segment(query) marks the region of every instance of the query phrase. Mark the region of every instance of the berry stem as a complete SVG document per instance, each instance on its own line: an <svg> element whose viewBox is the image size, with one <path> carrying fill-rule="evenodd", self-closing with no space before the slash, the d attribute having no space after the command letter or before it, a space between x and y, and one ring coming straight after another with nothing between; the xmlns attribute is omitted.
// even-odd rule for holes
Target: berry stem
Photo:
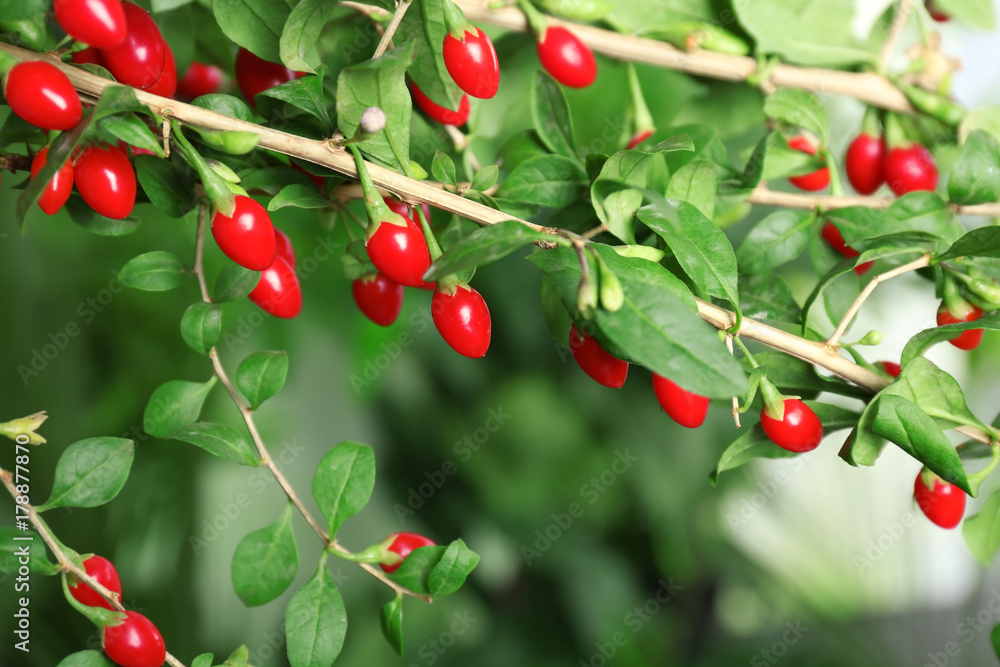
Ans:
<svg viewBox="0 0 1000 667"><path fill-rule="evenodd" d="M358 148L349 144L348 148L354 156L357 168L358 176L363 192L363 199L367 214L372 223L390 222L402 225L402 217L391 210L377 190L370 176L366 165ZM367 228L373 233L374 223Z"/></svg>
<svg viewBox="0 0 1000 667"><path fill-rule="evenodd" d="M636 69L633 63L630 62L626 64L626 69L628 80L635 125L635 135L643 133L647 131L655 131L655 123L644 96L638 77Z"/></svg>
<svg viewBox="0 0 1000 667"><path fill-rule="evenodd" d="M880 113L878 109L872 106L868 106L864 115L862 126L862 133L875 138L881 137L882 133L880 119Z"/></svg>
<svg viewBox="0 0 1000 667"><path fill-rule="evenodd" d="M540 42L544 40L549 24L543 15L533 5L529 0L517 0L517 5L524 13L532 32L536 34L536 39Z"/></svg>

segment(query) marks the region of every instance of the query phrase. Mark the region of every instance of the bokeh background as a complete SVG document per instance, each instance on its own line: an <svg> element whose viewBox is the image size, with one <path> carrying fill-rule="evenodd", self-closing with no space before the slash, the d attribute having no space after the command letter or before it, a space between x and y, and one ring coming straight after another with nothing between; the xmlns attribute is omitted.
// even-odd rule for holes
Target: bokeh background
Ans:
<svg viewBox="0 0 1000 667"><path fill-rule="evenodd" d="M253 350L283 349L291 356L288 383L257 415L260 431L292 483L307 497L314 465L336 442L369 442L377 453L378 477L372 501L338 536L356 551L398 530L421 532L442 543L461 536L483 558L464 589L429 606L410 598L404 604L405 654L400 662L380 635L377 613L390 591L349 562L331 562L349 611L349 631L338 665L774 665L995 665L988 632L1000 621L1000 570L977 565L957 531L941 531L924 519L910 498L918 463L890 447L873 469L851 469L835 455L847 433L834 434L814 453L795 459L758 462L724 475L715 489L707 475L736 433L726 405L714 405L705 426L694 432L677 427L656 404L647 370L633 367L623 390L604 389L588 379L546 329L539 306L540 274L519 254L479 270L474 282L493 312L493 343L485 359L470 361L450 351L429 322L429 293L409 289L398 323L385 330L366 321L355 308L337 255L346 240L333 218L284 207L273 216L297 248L305 307L294 322L264 318L248 301L226 305L220 353L230 371ZM150 392L167 380L205 381L212 369L179 338L179 316L199 296L193 279L167 294L121 291L113 280L118 269L135 254L162 249L193 257L194 221L165 219L146 203L135 210L143 224L127 237L95 237L62 214L50 218L34 210L22 233L8 212L0 227L0 419L47 409L46 445L31 450L31 495L36 503L46 499L56 459L68 444L89 436L131 434L138 448L130 479L117 499L100 509L51 511L47 520L66 545L113 559L124 583L126 604L155 620L173 654L186 663L203 651L221 658L245 643L256 666L284 666L282 622L290 592L264 607L248 609L234 595L228 569L236 544L248 533L276 520L285 499L266 473L223 462L180 442L154 440L141 433L141 415ZM716 124L738 163L764 131L758 93L751 89L640 66L640 76L660 128L698 122ZM473 110L474 148L485 163L494 160L504 140L531 125L525 101L536 57L528 37L494 32L506 78L498 98ZM0 643L0 665L50 666L74 651L98 645L94 629L63 600L58 578L33 577L31 655L14 652L9 634ZM871 359L896 359L909 336L933 324L935 303L930 285L911 275L878 289L853 331L855 340L872 327L886 334ZM624 142L627 89L622 65L599 58L600 76L592 89L567 92L580 145L610 154ZM966 62L955 80L956 94L971 106L1000 100L993 64L1000 47L997 36L950 24L942 29L948 51ZM930 357L960 379L975 413L991 421L997 411L1000 342L990 333L972 354L938 346ZM841 150L857 131L863 109L851 100L826 97ZM302 520L296 522L302 566L293 590L310 576L321 546ZM203 418L239 426L238 413L218 388L207 401ZM421 118L416 118L417 158L428 166L433 149L449 147ZM792 264L781 273L803 298L815 280L806 264ZM3 174L0 211L12 212L23 174ZM18 372L48 343L60 348L35 376ZM859 2L858 30L865 30L887 3ZM0 618L11 619L13 580L1 578ZM767 210L761 208L731 230L734 246ZM225 259L207 243L210 276ZM563 515L574 502L585 511L569 525ZM2 447L0 464L10 466L13 448ZM61 335L73 323L81 330L75 338Z"/></svg>

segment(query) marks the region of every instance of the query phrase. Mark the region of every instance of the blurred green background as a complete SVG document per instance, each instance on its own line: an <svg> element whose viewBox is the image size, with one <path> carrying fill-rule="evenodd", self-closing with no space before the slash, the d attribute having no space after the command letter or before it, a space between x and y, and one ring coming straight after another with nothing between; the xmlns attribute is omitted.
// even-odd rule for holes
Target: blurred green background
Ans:
<svg viewBox="0 0 1000 667"><path fill-rule="evenodd" d="M473 283L492 309L493 343L481 361L459 357L440 339L429 319L429 293L410 289L397 324L382 330L357 313L337 256L346 242L338 225L289 207L272 216L296 245L305 306L293 322L263 317L249 301L226 305L220 353L231 373L246 354L269 348L289 351L289 382L257 415L261 433L292 483L306 499L315 463L343 439L372 444L379 472L372 502L339 533L341 543L356 551L400 529L424 533L442 544L461 536L483 559L462 591L428 606L412 598L404 602L405 655L399 662L381 636L377 613L390 591L349 562L330 563L346 601L350 626L338 665L774 665L993 665L988 633L1000 619L1000 576L975 564L957 531L943 532L926 522L910 500L917 463L891 448L874 469L852 470L835 456L845 434L836 434L805 458L757 463L725 475L713 490L707 476L735 433L726 404L713 407L705 427L693 432L674 425L654 401L648 371L634 367L623 390L604 389L587 378L545 328L538 301L540 274L518 254L479 270ZM93 236L62 214L49 218L35 209L21 233L9 214L0 229L0 419L47 409L46 444L31 450L31 497L36 504L47 497L56 460L66 445L88 436L119 435L136 438L136 460L119 498L99 509L50 511L49 524L67 545L114 560L123 581L125 604L154 619L172 653L186 664L203 651L221 658L246 643L254 666L284 666L282 623L286 600L312 573L321 546L302 520L295 523L302 565L294 588L265 607L246 609L231 590L229 567L234 548L246 534L278 519L284 498L266 473L223 462L185 444L148 438L141 430L142 411L152 390L167 380L205 381L212 369L179 338L178 319L199 294L193 279L167 294L121 291L112 279L132 256L157 249L193 257L194 221L166 219L147 204L138 206L139 230L125 237ZM642 66L639 73L660 128L698 121L717 125L737 163L764 131L758 93L744 86L698 80ZM94 629L63 600L57 577L31 579L32 651L14 652L9 634L0 643L0 665L50 666L76 650L99 646ZM496 100L473 105L474 147L484 164L494 160L504 140L531 125L525 103L536 57L527 36L507 35L496 41L506 79ZM595 152L614 152L628 139L624 67L601 58L598 84L585 91L567 91L580 144ZM934 321L931 288L914 277L879 290L854 332L880 328L887 337L871 358L897 358L906 338ZM990 420L996 410L998 341L989 336L971 356L935 349L933 359L962 379L977 415ZM859 104L827 99L842 150L861 121ZM448 148L422 118L415 118L415 157L428 166L434 148ZM218 388L207 401L203 418L240 427L238 413ZM800 295L811 290L809 267L795 263L782 272ZM12 212L22 174L3 174L0 209ZM13 580L0 576L0 618L12 618ZM759 209L732 230L734 245L767 210ZM210 279L226 261L210 241L207 246ZM36 375L22 375L36 353L50 356ZM14 448L2 447L0 465L10 467ZM570 522L566 513L574 502L584 511Z"/></svg>

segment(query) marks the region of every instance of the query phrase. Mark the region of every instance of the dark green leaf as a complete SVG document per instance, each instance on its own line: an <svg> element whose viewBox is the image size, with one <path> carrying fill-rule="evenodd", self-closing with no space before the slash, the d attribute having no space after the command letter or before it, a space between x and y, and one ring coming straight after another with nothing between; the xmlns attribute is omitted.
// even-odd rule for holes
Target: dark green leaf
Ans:
<svg viewBox="0 0 1000 667"><path fill-rule="evenodd" d="M926 191L919 191L906 194L896 200L886 211L906 230L926 232L940 238L947 243L953 243L962 235L963 230L956 220L948 204L935 193Z"/></svg>
<svg viewBox="0 0 1000 667"><path fill-rule="evenodd" d="M72 221L92 233L103 236L122 236L133 232L138 229L140 222L139 218L129 217L120 220L108 218L97 213L79 197L71 196L64 208L69 214Z"/></svg>
<svg viewBox="0 0 1000 667"><path fill-rule="evenodd" d="M172 218L179 218L192 210L196 203L193 179L183 178L179 175L170 161L147 155L137 155L135 159L136 172L138 181L150 201L159 211Z"/></svg>
<svg viewBox="0 0 1000 667"><path fill-rule="evenodd" d="M819 138L824 146L829 140L829 121L826 109L815 95L806 91L790 88L780 88L765 98L764 112L768 117L779 120L789 125L807 130Z"/></svg>
<svg viewBox="0 0 1000 667"><path fill-rule="evenodd" d="M375 461L373 452L369 446L352 442L342 442L329 451L320 461L313 478L312 491L315 501L326 519L332 539L343 521L358 512L367 504L374 486L375 474Z"/></svg>
<svg viewBox="0 0 1000 667"><path fill-rule="evenodd" d="M565 97L559 84L548 74L539 70L532 88L530 101L534 126L543 144L553 153L573 159L577 157L572 123Z"/></svg>
<svg viewBox="0 0 1000 667"><path fill-rule="evenodd" d="M809 241L811 227L815 216L811 212L790 210L786 209L770 214L758 223L745 239L736 254L740 270L747 273L761 273L768 272L798 257L806 248Z"/></svg>
<svg viewBox="0 0 1000 667"><path fill-rule="evenodd" d="M159 157L164 157L162 141L154 135L144 121L132 114L108 116L99 122L100 129L109 133L119 139L132 146L153 151Z"/></svg>
<svg viewBox="0 0 1000 667"><path fill-rule="evenodd" d="M800 324L802 320L801 310L787 284L778 276L767 273L740 275L738 284L743 315L748 318L767 319L795 324Z"/></svg>
<svg viewBox="0 0 1000 667"><path fill-rule="evenodd" d="M455 540L450 544L442 555L440 560L431 570L428 577L428 588L432 596L441 597L457 591L480 560L479 555L469 550L462 540Z"/></svg>
<svg viewBox="0 0 1000 667"><path fill-rule="evenodd" d="M216 279L213 289L213 300L217 302L233 301L247 296L259 282L260 272L250 270L235 264L229 264L222 269Z"/></svg>
<svg viewBox="0 0 1000 667"><path fill-rule="evenodd" d="M189 307L182 317L180 330L183 340L195 351L206 355L217 342L221 332L222 320L222 312L220 306L203 302L197 302Z"/></svg>
<svg viewBox="0 0 1000 667"><path fill-rule="evenodd" d="M146 291L167 291L180 285L184 280L186 273L183 265L180 259L172 253L164 251L153 251L135 257L123 266L118 275L118 279L124 286Z"/></svg>
<svg viewBox="0 0 1000 667"><path fill-rule="evenodd" d="M192 102L193 105L216 112L235 119L249 122L253 122L253 113L247 104L242 99L226 94L207 94L199 97Z"/></svg>
<svg viewBox="0 0 1000 667"><path fill-rule="evenodd" d="M234 461L242 465L253 466L259 465L255 449L243 432L224 425L202 422L195 422L181 427L172 433L169 437L198 447L216 456Z"/></svg>
<svg viewBox="0 0 1000 667"><path fill-rule="evenodd" d="M456 168L450 156L437 149L432 159L431 172L435 179L442 183L455 186L457 182Z"/></svg>
<svg viewBox="0 0 1000 667"><path fill-rule="evenodd" d="M396 595L393 600L381 606L380 611L380 624L384 635L396 653L401 657L403 653L402 614L402 593Z"/></svg>
<svg viewBox="0 0 1000 667"><path fill-rule="evenodd" d="M445 3L449 0L422 0L410 7L411 11L407 11L396 32L394 44L413 44L414 62L408 74L424 93L437 103L456 110L464 93L458 87L448 72L443 60L442 52L444 40L448 30L445 20ZM385 8L393 9L394 3ZM373 38L372 48L375 42Z"/></svg>
<svg viewBox="0 0 1000 667"><path fill-rule="evenodd" d="M115 667L115 665L106 657L104 653L94 650L86 650L74 653L68 656L58 663L57 667ZM193 663L192 667L196 667Z"/></svg>
<svg viewBox="0 0 1000 667"><path fill-rule="evenodd" d="M982 130L974 130L966 139L958 159L953 168L948 181L949 198L952 202L963 205L972 205L997 201L1000 197L1000 142L990 134Z"/></svg>
<svg viewBox="0 0 1000 667"><path fill-rule="evenodd" d="M614 236L626 243L635 243L634 228L634 215L644 201L642 191L647 185L647 180L653 161L653 156L645 153L633 151L620 151L612 156L605 162L591 187L591 198L596 214Z"/></svg>
<svg viewBox="0 0 1000 667"><path fill-rule="evenodd" d="M969 493L971 492L966 474L956 450L929 414L916 404L898 395L884 394L879 398L872 427L876 434L889 440L918 460L944 479Z"/></svg>
<svg viewBox="0 0 1000 667"><path fill-rule="evenodd" d="M6 20L11 21L29 19L34 17L50 8L50 4L44 0L0 0L0 15Z"/></svg>
<svg viewBox="0 0 1000 667"><path fill-rule="evenodd" d="M577 161L558 155L543 155L528 160L520 164L510 175L497 192L498 197L555 208L566 207L579 197L587 179L584 169Z"/></svg>
<svg viewBox="0 0 1000 667"><path fill-rule="evenodd" d="M713 219L715 212L715 202L717 190L717 179L716 166L708 160L698 159L690 162L671 176L666 195L668 199L675 199L688 202L700 210L706 218Z"/></svg>
<svg viewBox="0 0 1000 667"><path fill-rule="evenodd" d="M197 421L204 401L216 381L214 375L208 382L198 383L183 381L169 381L159 386L153 393L148 402L143 415L144 429L150 435L160 438L168 438L183 427Z"/></svg>
<svg viewBox="0 0 1000 667"><path fill-rule="evenodd" d="M292 10L283 26L279 42L280 60L288 67L297 71L314 72L305 59L306 54L317 45L321 33L326 24L332 19L338 7L338 3L333 3L326 0L302 0Z"/></svg>
<svg viewBox="0 0 1000 667"><path fill-rule="evenodd" d="M287 353L283 351L263 351L251 354L242 361L237 370L236 383L241 392L247 399L251 409L256 410L263 402L277 394L285 383L288 367L288 360Z"/></svg>
<svg viewBox="0 0 1000 667"><path fill-rule="evenodd" d="M447 546L426 546L413 550L397 569L388 577L409 590L422 595L431 595L428 581L432 570L441 560L447 549Z"/></svg>
<svg viewBox="0 0 1000 667"><path fill-rule="evenodd" d="M267 207L267 211L273 211L288 206L306 209L317 209L330 208L331 202L317 191L314 184L302 184L296 183L285 186L272 198Z"/></svg>
<svg viewBox="0 0 1000 667"><path fill-rule="evenodd" d="M341 651L347 627L346 609L339 590L326 572L325 557L313 577L293 595L285 611L285 623L287 642L287 655L291 667L330 667Z"/></svg>
<svg viewBox="0 0 1000 667"><path fill-rule="evenodd" d="M265 60L275 63L280 63L279 41L282 29L286 23L290 13L290 6L286 2L271 0L213 0L212 7L218 25L229 39Z"/></svg>
<svg viewBox="0 0 1000 667"><path fill-rule="evenodd" d="M559 242L561 239L533 230L516 221L505 221L500 223L479 228L453 246L432 264L424 279L433 281L447 275L493 262L528 244L540 241Z"/></svg>
<svg viewBox="0 0 1000 667"><path fill-rule="evenodd" d="M35 509L42 511L57 507L80 507L84 508L100 506L117 496L127 479L134 455L132 440L108 437L97 437L79 441L69 446L60 457L56 465L55 478L51 495L48 501Z"/></svg>
<svg viewBox="0 0 1000 667"><path fill-rule="evenodd" d="M946 252L935 258L936 263L959 257L970 257L974 256L996 258L1000 258L1000 227L988 226L971 230L954 243Z"/></svg>
<svg viewBox="0 0 1000 667"><path fill-rule="evenodd" d="M1000 624L994 626L991 632L990 639L991 637L991 643L995 654L1000 660Z"/></svg>
<svg viewBox="0 0 1000 667"><path fill-rule="evenodd" d="M113 115L131 111L141 113L145 115L153 115L147 106L139 102L132 87L120 85L111 85L104 89L98 102L94 107L91 121L96 122Z"/></svg>
<svg viewBox="0 0 1000 667"><path fill-rule="evenodd" d="M71 155L78 145L94 116L93 112L89 115L85 115L82 121L75 128L59 135L49 146L45 164L28 183L17 199L15 210L15 219L18 225L22 226L28 211L41 195L43 191L59 169ZM99 231L102 225L95 224L96 229L90 229L96 233L108 235L118 235ZM66 205L72 217L73 211L69 206L75 202L72 196ZM89 226L74 217L74 221L85 227ZM133 228L138 223L133 221Z"/></svg>
<svg viewBox="0 0 1000 667"><path fill-rule="evenodd" d="M62 571L58 565L50 561L46 553L45 544L39 535L33 531L29 531L16 529L12 526L0 526L0 572L16 573L22 564L20 560L23 556L18 553L21 548L27 548L29 553L27 565L30 571L46 575L53 575Z"/></svg>
<svg viewBox="0 0 1000 667"><path fill-rule="evenodd" d="M323 80L326 68L321 66L316 74L294 79L262 91L259 95L279 100L305 112L312 117L318 120L327 134L332 133L333 125L324 98Z"/></svg>
<svg viewBox="0 0 1000 667"><path fill-rule="evenodd" d="M988 567L992 562L1000 549L1000 492L995 492L988 500L978 514L965 518L962 530L966 542L971 552L984 567Z"/></svg>
<svg viewBox="0 0 1000 667"><path fill-rule="evenodd" d="M293 506L289 501L280 519L275 523L250 533L241 540L234 553L231 568L231 577L234 590L242 602L249 607L263 605L277 598L290 586L298 572L299 558L291 521Z"/></svg>
<svg viewBox="0 0 1000 667"><path fill-rule="evenodd" d="M1000 311L983 317L972 322L965 322L927 329L922 331L911 338L904 348L901 357L901 363L905 365L915 358L921 356L932 346L955 337L963 331L973 329L981 329L993 331L1000 330Z"/></svg>

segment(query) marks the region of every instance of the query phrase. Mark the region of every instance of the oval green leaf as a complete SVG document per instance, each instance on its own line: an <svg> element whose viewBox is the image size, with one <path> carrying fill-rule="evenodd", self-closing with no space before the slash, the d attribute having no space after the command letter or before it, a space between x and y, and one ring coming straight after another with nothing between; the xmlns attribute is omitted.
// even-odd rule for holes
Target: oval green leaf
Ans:
<svg viewBox="0 0 1000 667"><path fill-rule="evenodd" d="M289 501L281 518L274 524L252 532L243 538L234 552L231 569L231 575L234 591L247 607L263 605L275 599L288 589L298 572L299 558L291 521L293 506Z"/></svg>
<svg viewBox="0 0 1000 667"><path fill-rule="evenodd" d="M127 480L134 454L132 440L109 437L98 437L78 441L67 448L57 461L52 492L48 501L35 509L42 511L57 507L95 507L106 503L117 495Z"/></svg>
<svg viewBox="0 0 1000 667"><path fill-rule="evenodd" d="M318 464L312 483L312 494L318 506L326 519L331 538L335 537L336 533L343 521L361 510L367 503L374 487L375 475L375 460L373 450L367 445L351 442L341 442L327 453Z"/></svg>
<svg viewBox="0 0 1000 667"><path fill-rule="evenodd" d="M262 351L250 355L243 360L237 369L236 382L237 386L249 402L251 409L256 410L263 402L277 394L283 386L286 379L288 367L288 356L284 351Z"/></svg>

